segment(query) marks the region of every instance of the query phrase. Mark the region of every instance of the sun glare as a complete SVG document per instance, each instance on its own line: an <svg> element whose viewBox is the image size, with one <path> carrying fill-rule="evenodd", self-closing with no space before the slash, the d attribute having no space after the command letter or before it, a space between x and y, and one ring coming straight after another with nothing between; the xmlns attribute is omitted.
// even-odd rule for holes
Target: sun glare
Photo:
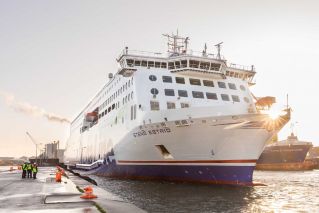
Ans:
<svg viewBox="0 0 319 213"><path fill-rule="evenodd" d="M277 119L279 117L281 112L279 111L274 110L270 109L267 113L271 119Z"/></svg>

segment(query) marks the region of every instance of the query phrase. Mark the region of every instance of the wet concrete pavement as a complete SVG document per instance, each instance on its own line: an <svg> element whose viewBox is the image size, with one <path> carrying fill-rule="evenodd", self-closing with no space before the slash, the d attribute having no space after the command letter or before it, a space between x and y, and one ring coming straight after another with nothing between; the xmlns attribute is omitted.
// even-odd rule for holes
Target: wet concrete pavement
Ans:
<svg viewBox="0 0 319 213"><path fill-rule="evenodd" d="M67 172L69 178L63 177L61 183L55 183L55 168L51 167L39 167L38 179L21 179L21 171L3 172L0 173L0 212L36 212L89 212L91 213L100 212L95 205L98 204L102 209L108 213L115 212L146 212L131 204L125 202L120 198L84 180ZM85 200L80 198L81 194L75 186L82 188L89 185L92 186L94 190L94 194L98 196L98 198L90 200Z"/></svg>

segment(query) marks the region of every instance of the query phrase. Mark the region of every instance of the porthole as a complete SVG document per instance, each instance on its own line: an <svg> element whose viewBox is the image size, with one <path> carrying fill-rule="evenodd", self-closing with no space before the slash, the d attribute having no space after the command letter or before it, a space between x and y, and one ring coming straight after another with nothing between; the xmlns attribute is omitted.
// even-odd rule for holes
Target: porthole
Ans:
<svg viewBox="0 0 319 213"><path fill-rule="evenodd" d="M240 85L240 89L243 91L246 91L246 88L242 85Z"/></svg>
<svg viewBox="0 0 319 213"><path fill-rule="evenodd" d="M157 79L155 75L150 75L149 78L151 81L156 81Z"/></svg>
<svg viewBox="0 0 319 213"><path fill-rule="evenodd" d="M245 97L244 96L244 100L246 103L250 103L249 98Z"/></svg>
<svg viewBox="0 0 319 213"><path fill-rule="evenodd" d="M151 94L156 95L159 93L158 89L154 88L151 89Z"/></svg>

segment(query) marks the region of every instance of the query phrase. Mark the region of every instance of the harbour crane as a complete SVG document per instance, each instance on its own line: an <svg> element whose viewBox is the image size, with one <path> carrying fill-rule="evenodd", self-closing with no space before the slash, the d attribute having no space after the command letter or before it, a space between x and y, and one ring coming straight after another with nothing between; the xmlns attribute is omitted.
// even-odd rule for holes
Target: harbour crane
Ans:
<svg viewBox="0 0 319 213"><path fill-rule="evenodd" d="M26 132L27 135L34 144L35 144L36 148L36 163L37 161L37 154L38 146L42 144L43 143L37 143L35 139L31 136L29 132Z"/></svg>

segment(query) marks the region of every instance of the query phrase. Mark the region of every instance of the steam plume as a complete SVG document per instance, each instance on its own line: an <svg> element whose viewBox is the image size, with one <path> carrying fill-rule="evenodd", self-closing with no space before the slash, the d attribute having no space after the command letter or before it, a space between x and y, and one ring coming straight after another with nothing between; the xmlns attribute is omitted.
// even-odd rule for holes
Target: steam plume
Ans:
<svg viewBox="0 0 319 213"><path fill-rule="evenodd" d="M8 106L18 112L33 116L44 117L49 121L55 122L66 123L70 123L70 121L68 119L58 115L51 113L48 112L42 108L32 105L26 102L20 102L15 99L14 95L4 92L0 91L0 95L4 100L7 106Z"/></svg>

